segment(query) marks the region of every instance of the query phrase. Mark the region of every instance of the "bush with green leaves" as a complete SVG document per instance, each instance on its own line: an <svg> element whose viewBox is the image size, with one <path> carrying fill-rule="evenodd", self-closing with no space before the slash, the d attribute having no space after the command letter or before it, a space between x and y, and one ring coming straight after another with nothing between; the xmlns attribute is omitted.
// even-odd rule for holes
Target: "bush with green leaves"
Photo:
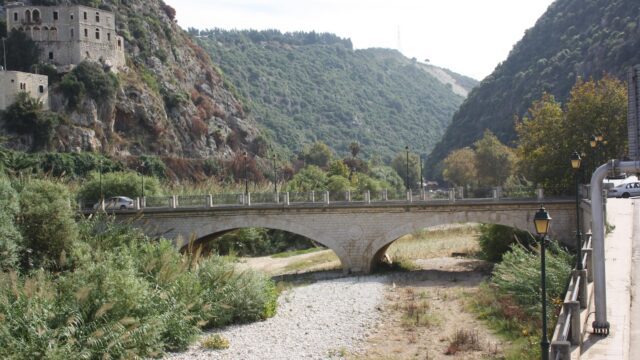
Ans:
<svg viewBox="0 0 640 360"><path fill-rule="evenodd" d="M41 270L18 276L16 272L0 274L0 358L30 359L35 358L144 358L159 357L167 350L184 350L195 340L201 328L227 325L233 322L253 321L273 316L276 306L277 294L273 282L265 276L252 272L238 272L231 261L215 256L204 259L196 253L180 254L168 240L154 241L141 232L106 216L80 220L79 239L70 256L75 266L55 275Z"/></svg>
<svg viewBox="0 0 640 360"><path fill-rule="evenodd" d="M540 283L541 275L541 267L538 247L533 252L518 244L514 244L509 252L505 253L501 262L495 266L491 281L496 287L500 294L514 299L518 305L522 307L528 315L534 318L539 318L541 311L540 303L541 293ZM551 242L546 254L546 279L548 302L548 314L555 314L555 304L560 303L562 299L571 274L571 255L566 251L560 248L555 242Z"/></svg>
<svg viewBox="0 0 640 360"><path fill-rule="evenodd" d="M116 91L118 84L118 78L113 74L105 71L99 63L88 61L83 61L69 73L63 77L59 85L68 102L70 108L76 108L80 103L85 94L97 102L101 103L110 101L115 98Z"/></svg>
<svg viewBox="0 0 640 360"><path fill-rule="evenodd" d="M23 236L24 247L27 252L25 260L27 267L66 268L66 258L70 253L77 238L77 226L74 220L74 215L70 205L70 194L65 186L50 181L33 179L26 183L20 193L20 205L19 228Z"/></svg>
<svg viewBox="0 0 640 360"><path fill-rule="evenodd" d="M13 188L9 180L0 174L0 198L4 202L0 209L0 271L8 271L17 268L21 249L22 237L15 224L15 219L19 212L19 203L18 194Z"/></svg>
<svg viewBox="0 0 640 360"><path fill-rule="evenodd" d="M78 194L79 199L86 201L99 201L101 194L101 189L104 198L116 196L125 196L133 198L142 196L143 177L139 174L134 172L119 172L103 173L101 176L99 172L92 172L84 183ZM153 196L159 194L160 190L159 180L151 176L144 176L144 196Z"/></svg>
<svg viewBox="0 0 640 360"><path fill-rule="evenodd" d="M504 254L509 251L514 243L518 243L523 245L528 246L535 241L529 232L502 225L492 224L481 224L480 229L479 243L481 250L480 256L485 260L493 262L500 262Z"/></svg>
<svg viewBox="0 0 640 360"><path fill-rule="evenodd" d="M327 177L325 172L317 166L313 165L308 165L296 174L291 181L288 182L286 186L286 190L294 192L301 192L325 190L327 189Z"/></svg>

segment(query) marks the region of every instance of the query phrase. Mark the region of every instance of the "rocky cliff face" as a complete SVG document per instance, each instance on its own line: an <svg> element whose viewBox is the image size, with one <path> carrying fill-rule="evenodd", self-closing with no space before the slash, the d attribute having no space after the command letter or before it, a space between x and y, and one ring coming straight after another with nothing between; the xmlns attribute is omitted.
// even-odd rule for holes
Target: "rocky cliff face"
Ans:
<svg viewBox="0 0 640 360"><path fill-rule="evenodd" d="M237 150L245 148L256 136L258 132L252 121L248 120L241 104L227 86L208 56L174 21L175 11L159 0L131 0L125 1L107 0L99 2L99 8L115 12L117 32L125 38L127 66L118 70L118 84L115 99L107 101L97 101L88 97L83 98L78 105L71 109L59 86L54 84L51 90L51 107L53 111L63 114L69 121L58 127L53 146L56 150L68 152L87 151L100 151L116 156L150 154L197 158L207 157L228 158ZM85 5L87 1L71 1Z"/></svg>

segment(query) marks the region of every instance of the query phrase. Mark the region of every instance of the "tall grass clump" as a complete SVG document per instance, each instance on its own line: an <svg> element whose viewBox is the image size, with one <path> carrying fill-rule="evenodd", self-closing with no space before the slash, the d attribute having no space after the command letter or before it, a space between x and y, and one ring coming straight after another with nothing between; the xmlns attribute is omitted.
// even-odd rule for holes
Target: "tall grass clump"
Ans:
<svg viewBox="0 0 640 360"><path fill-rule="evenodd" d="M502 262L496 265L491 278L489 282L482 285L471 301L471 305L480 318L487 320L490 326L507 338L512 341L511 349L507 351L506 359L532 359L539 358L539 347L535 346L539 339L541 320L540 251L538 247L528 248L519 244L513 244L510 250L503 255ZM555 242L551 242L546 258L547 311L549 331L552 333L570 276L572 256L565 250L560 248Z"/></svg>
<svg viewBox="0 0 640 360"><path fill-rule="evenodd" d="M528 232L503 225L491 224L480 224L480 235L478 239L481 251L480 252L480 256L485 260L496 263L501 261L504 254L508 252L512 247L512 245L518 243L530 246L532 238Z"/></svg>
<svg viewBox="0 0 640 360"><path fill-rule="evenodd" d="M23 359L46 358L152 358L161 356L164 352L184 350L194 341L203 328L227 325L234 322L254 321L273 316L277 297L274 285L270 279L253 272L238 272L230 261L220 257L201 258L198 253L180 254L168 240L147 238L141 231L105 216L80 221L76 229L74 246L69 250L67 266L54 272L41 268L26 268L0 273L0 358Z"/></svg>

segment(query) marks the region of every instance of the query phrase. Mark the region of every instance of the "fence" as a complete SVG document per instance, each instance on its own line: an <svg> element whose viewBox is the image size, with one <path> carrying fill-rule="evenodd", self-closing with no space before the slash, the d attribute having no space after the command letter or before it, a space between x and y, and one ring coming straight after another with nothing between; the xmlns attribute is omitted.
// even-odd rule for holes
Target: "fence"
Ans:
<svg viewBox="0 0 640 360"><path fill-rule="evenodd" d="M552 339L551 346L551 358L555 360L567 360L571 359L571 346L580 346L581 330L581 309L587 308L588 304L588 298L587 285L593 281L592 268L592 258L591 235L587 233L587 238L582 247L582 258L583 270L574 269L572 272L572 277L565 296Z"/></svg>

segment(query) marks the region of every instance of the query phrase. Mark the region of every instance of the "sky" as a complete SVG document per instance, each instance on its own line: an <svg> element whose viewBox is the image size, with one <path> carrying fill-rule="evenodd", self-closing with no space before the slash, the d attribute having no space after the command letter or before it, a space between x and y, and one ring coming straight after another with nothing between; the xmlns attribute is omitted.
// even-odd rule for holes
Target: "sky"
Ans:
<svg viewBox="0 0 640 360"><path fill-rule="evenodd" d="M489 75L500 62L505 60L513 46L546 10L554 0L324 0L164 0L176 9L178 23L184 28L192 27L200 29L212 28L233 29L277 29L283 32L300 31L330 32L351 40L356 49L375 47L398 49L406 56L437 65L480 80Z"/></svg>

